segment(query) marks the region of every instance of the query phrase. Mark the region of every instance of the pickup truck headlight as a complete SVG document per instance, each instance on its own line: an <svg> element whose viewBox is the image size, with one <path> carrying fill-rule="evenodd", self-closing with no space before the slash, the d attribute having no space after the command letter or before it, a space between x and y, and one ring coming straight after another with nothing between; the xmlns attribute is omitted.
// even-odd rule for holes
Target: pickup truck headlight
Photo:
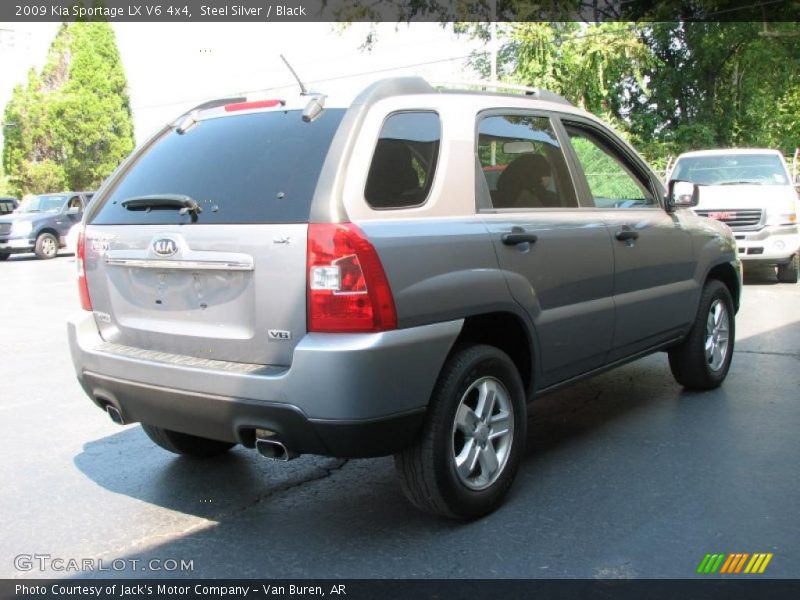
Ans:
<svg viewBox="0 0 800 600"><path fill-rule="evenodd" d="M767 221L766 220L767 225L793 225L797 223L797 212L788 212L786 213L778 213L768 214Z"/></svg>
<svg viewBox="0 0 800 600"><path fill-rule="evenodd" d="M13 221L11 229L11 233L15 235L25 235L31 232L33 228L33 224L31 221L24 220L20 221Z"/></svg>

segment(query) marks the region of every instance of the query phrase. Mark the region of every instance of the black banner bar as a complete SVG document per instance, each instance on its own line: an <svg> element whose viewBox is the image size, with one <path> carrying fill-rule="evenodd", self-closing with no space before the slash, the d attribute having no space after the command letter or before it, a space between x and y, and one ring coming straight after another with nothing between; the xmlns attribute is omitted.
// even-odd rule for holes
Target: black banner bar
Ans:
<svg viewBox="0 0 800 600"><path fill-rule="evenodd" d="M260 600L267 598L278 600L309 600L322 597L345 600L406 600L425 599L448 600L510 600L534 598L548 600L566 599L571 600L663 600L676 598L682 600L794 600L800 596L800 580L738 579L732 578L681 580L375 580L163 580L0 580L0 599L82 600L86 598L160 600Z"/></svg>
<svg viewBox="0 0 800 600"><path fill-rule="evenodd" d="M498 0L494 3L485 0L236 0L1 0L0 5L0 21L9 22L65 21L156 22L233 22L408 21L463 21L467 22L504 21L574 21L597 22L630 21L800 21L800 4L794 0Z"/></svg>

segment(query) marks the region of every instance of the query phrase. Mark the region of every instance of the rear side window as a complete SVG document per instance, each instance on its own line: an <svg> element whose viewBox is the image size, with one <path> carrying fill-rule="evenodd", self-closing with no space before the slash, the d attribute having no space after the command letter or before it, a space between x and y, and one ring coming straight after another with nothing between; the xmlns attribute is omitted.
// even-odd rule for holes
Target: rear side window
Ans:
<svg viewBox="0 0 800 600"><path fill-rule="evenodd" d="M577 207L578 203L563 153L548 118L523 115L488 116L480 121L477 154L491 200L491 207L497 209L516 209Z"/></svg>
<svg viewBox="0 0 800 600"><path fill-rule="evenodd" d="M365 199L373 209L394 209L418 206L426 202L434 177L439 151L441 128L439 116L433 112L404 112L391 115L384 123L377 143L368 175L365 191Z"/></svg>
<svg viewBox="0 0 800 600"><path fill-rule="evenodd" d="M191 223L192 217L173 208L127 209L121 204L126 200L145 196L178 195L193 198L202 209L196 224L239 224L307 222L315 187L332 139L344 113L344 109L327 109L312 123L303 122L299 111L252 113L200 121L181 135L172 129L137 158L104 201L91 222L95 224L172 224Z"/></svg>

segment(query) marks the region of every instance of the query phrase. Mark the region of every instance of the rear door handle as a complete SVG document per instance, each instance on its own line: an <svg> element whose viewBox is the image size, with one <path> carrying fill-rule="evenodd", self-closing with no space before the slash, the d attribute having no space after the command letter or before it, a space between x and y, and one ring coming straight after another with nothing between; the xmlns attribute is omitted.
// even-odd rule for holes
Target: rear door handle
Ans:
<svg viewBox="0 0 800 600"><path fill-rule="evenodd" d="M623 229L616 232L615 236L617 240L622 241L630 241L638 239L639 233L636 231L629 229Z"/></svg>
<svg viewBox="0 0 800 600"><path fill-rule="evenodd" d="M532 244L536 242L538 238L535 234L527 232L522 227L513 227L510 233L503 234L501 238L503 244L511 246L523 243L528 243Z"/></svg>

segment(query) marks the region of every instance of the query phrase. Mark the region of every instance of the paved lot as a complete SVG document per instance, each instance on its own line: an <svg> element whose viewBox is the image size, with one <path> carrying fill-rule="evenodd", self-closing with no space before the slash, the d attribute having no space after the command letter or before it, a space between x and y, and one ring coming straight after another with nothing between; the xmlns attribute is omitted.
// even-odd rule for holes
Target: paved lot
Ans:
<svg viewBox="0 0 800 600"><path fill-rule="evenodd" d="M194 571L171 575L222 577L688 577L707 552L774 552L768 571L774 577L800 577L800 286L777 285L768 273L752 273L746 285L732 372L722 389L704 394L686 393L672 381L664 354L653 356L538 401L531 409L528 453L506 506L472 525L453 523L418 514L401 496L390 458L345 461L306 456L287 463L272 463L243 448L208 463L176 458L152 445L137 426L117 427L89 402L75 380L67 350L64 320L78 308L72 256L45 262L17 256L0 265L0 355L2 359L0 503L4 534L0 537L0 577L42 577L42 573L17 571L14 556L39 553L63 558L150 559L193 560ZM141 564L132 575L164 576L168 573L140 572Z"/></svg>

